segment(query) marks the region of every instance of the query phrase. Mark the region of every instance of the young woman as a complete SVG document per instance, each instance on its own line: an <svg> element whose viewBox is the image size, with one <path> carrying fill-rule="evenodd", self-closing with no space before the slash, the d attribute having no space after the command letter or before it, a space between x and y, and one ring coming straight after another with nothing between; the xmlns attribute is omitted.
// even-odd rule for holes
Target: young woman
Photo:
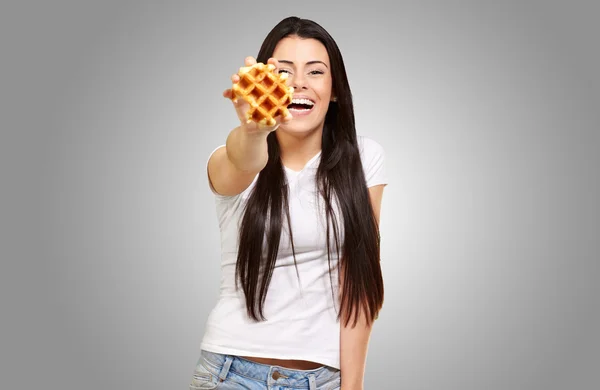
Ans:
<svg viewBox="0 0 600 390"><path fill-rule="evenodd" d="M290 16L277 24L267 36L256 58L246 57L245 66L258 62L274 64L278 73L287 72L287 83L294 88L294 99L288 107L291 116L279 118L273 127L263 128L244 120L248 106L242 98L233 103L241 124L228 134L225 143L211 153L207 163L208 182L214 196L221 235L221 280L220 297L208 319L190 389L362 389L368 344L372 325L383 303L384 290L380 264L379 219L383 188L387 184L383 147L372 139L356 134L352 97L341 54L333 38L318 23ZM232 89L226 89L222 96L232 98ZM239 82L239 77L234 73L232 83Z"/></svg>

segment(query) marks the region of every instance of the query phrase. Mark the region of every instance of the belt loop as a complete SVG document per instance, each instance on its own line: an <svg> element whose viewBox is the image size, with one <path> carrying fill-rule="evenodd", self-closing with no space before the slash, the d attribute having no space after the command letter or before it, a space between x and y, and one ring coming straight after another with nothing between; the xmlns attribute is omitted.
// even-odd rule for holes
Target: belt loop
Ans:
<svg viewBox="0 0 600 390"><path fill-rule="evenodd" d="M225 359L225 361L221 370L219 374L219 377L221 382L225 380L228 374L230 367L232 363L233 357L229 355L227 355Z"/></svg>
<svg viewBox="0 0 600 390"><path fill-rule="evenodd" d="M310 374L308 375L309 383L309 390L317 390L315 376L314 374Z"/></svg>

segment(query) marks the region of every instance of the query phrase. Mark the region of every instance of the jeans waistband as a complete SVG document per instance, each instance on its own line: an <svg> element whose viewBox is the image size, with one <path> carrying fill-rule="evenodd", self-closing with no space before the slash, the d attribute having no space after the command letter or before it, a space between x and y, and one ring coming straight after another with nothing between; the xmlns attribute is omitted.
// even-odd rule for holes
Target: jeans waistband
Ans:
<svg viewBox="0 0 600 390"><path fill-rule="evenodd" d="M255 362L236 356L211 352L202 349L201 356L213 367L206 367L221 379L225 380L230 371L242 376L270 385L277 385L308 389L313 390L331 380L334 375L340 371L336 369L326 366L310 370L303 370L293 369L272 365L268 365Z"/></svg>

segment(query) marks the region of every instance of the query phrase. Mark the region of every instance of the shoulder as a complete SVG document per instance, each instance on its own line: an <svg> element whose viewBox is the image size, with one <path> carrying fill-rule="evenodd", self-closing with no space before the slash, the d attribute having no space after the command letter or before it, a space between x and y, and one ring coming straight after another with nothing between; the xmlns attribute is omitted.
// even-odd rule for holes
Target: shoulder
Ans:
<svg viewBox="0 0 600 390"><path fill-rule="evenodd" d="M362 135L357 135L357 141L360 153L363 158L367 157L371 157L381 155L381 156L385 155L385 151L381 143L370 137Z"/></svg>
<svg viewBox="0 0 600 390"><path fill-rule="evenodd" d="M385 159L385 150L381 143L372 138L365 136L360 135L356 137L360 154L363 165L366 168L374 166L372 165L382 164Z"/></svg>
<svg viewBox="0 0 600 390"><path fill-rule="evenodd" d="M357 142L368 188L380 184L387 184L388 180L385 163L385 150L381 143L370 137L359 135L357 138Z"/></svg>

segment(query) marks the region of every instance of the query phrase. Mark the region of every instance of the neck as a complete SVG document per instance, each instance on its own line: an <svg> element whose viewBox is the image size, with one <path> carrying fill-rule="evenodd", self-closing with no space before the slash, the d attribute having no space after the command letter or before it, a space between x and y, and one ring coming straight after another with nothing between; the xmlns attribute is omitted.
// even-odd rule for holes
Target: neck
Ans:
<svg viewBox="0 0 600 390"><path fill-rule="evenodd" d="M297 134L292 134L277 130L276 134L280 148L281 159L284 165L293 169L295 167L302 167L321 150L322 140L322 128L320 129L309 133Z"/></svg>

